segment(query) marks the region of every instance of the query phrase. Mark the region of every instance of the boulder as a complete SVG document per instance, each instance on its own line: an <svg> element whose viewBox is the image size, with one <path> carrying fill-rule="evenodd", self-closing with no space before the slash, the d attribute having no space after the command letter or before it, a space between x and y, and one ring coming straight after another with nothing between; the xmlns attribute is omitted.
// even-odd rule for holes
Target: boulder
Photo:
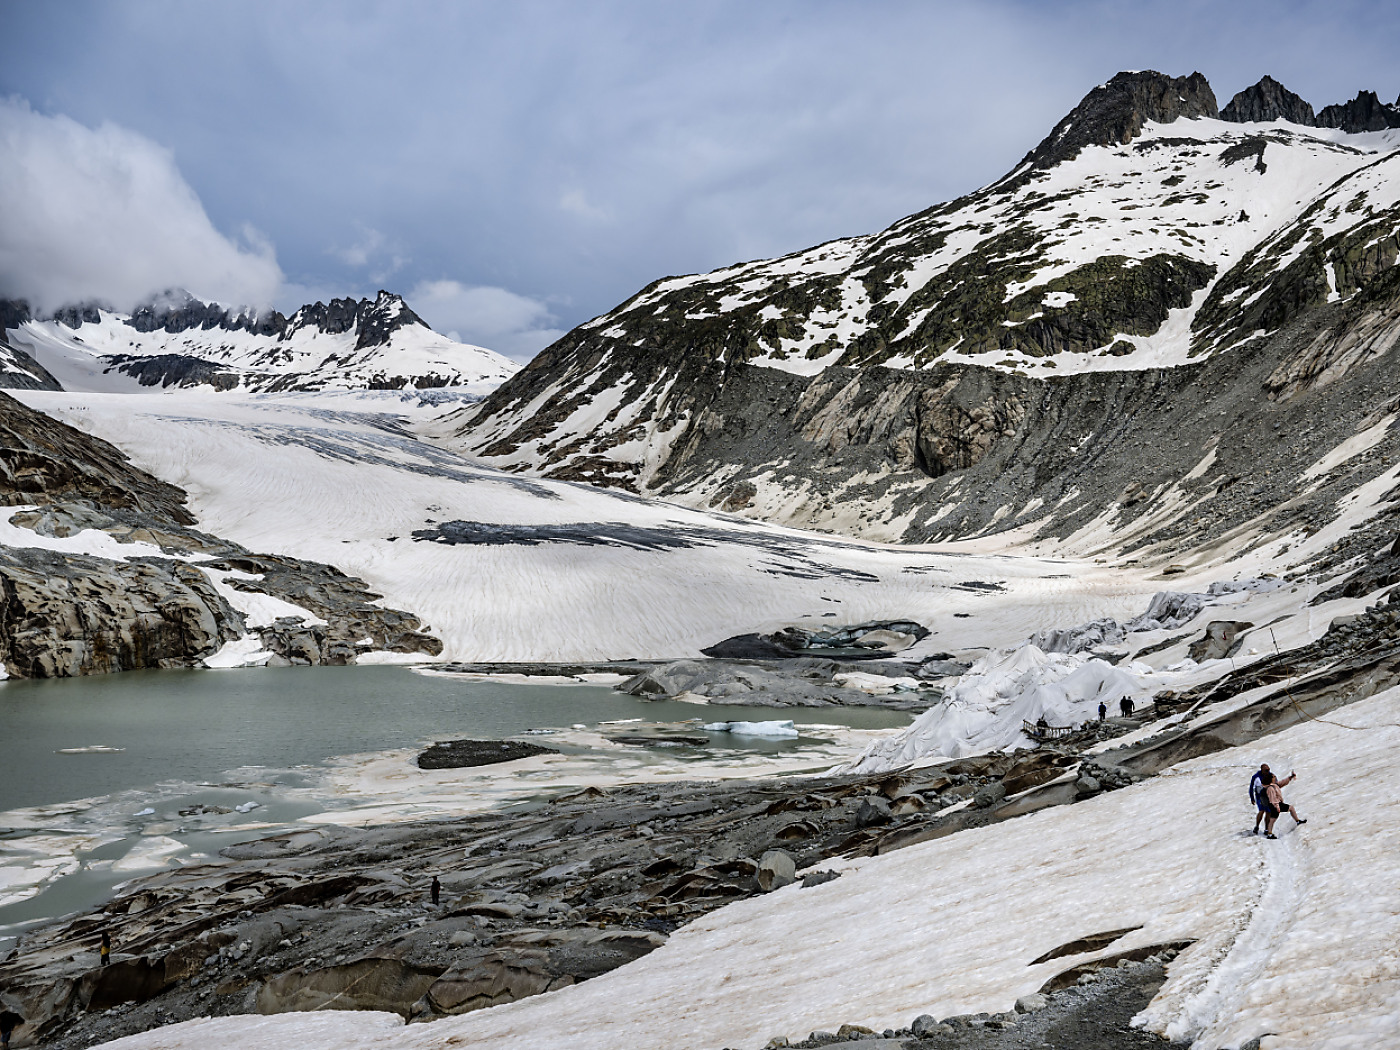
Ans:
<svg viewBox="0 0 1400 1050"><path fill-rule="evenodd" d="M1225 621L1211 621L1207 626L1205 634L1202 638L1191 644L1188 650L1189 657L1199 663L1209 660L1224 658L1232 654L1238 646L1237 641L1242 633L1254 625L1249 622Z"/></svg>
<svg viewBox="0 0 1400 1050"><path fill-rule="evenodd" d="M973 797L973 805L978 808L990 808L1005 799L1007 792L1006 786L1001 780L986 785L978 790Z"/></svg>
<svg viewBox="0 0 1400 1050"><path fill-rule="evenodd" d="M437 769L471 767L502 763L542 754L558 754L555 749L528 742L492 740L456 740L437 743L417 756L417 765L422 769Z"/></svg>
<svg viewBox="0 0 1400 1050"><path fill-rule="evenodd" d="M911 1025L910 1031L915 1037L923 1038L933 1034L942 1027L938 1019L928 1014L923 1014L915 1018Z"/></svg>
<svg viewBox="0 0 1400 1050"><path fill-rule="evenodd" d="M862 801L856 815L856 821L857 827L864 828L878 826L890 823L893 818L892 809L890 803L882 797L870 796Z"/></svg>
<svg viewBox="0 0 1400 1050"><path fill-rule="evenodd" d="M1015 1004L1015 1012L1020 1013L1032 1013L1046 1008L1048 1004L1048 997L1043 994L1037 992L1018 998Z"/></svg>
<svg viewBox="0 0 1400 1050"><path fill-rule="evenodd" d="M768 892L796 882L796 864L793 856L782 849L767 850L760 858L758 869L755 878L758 886L762 891Z"/></svg>

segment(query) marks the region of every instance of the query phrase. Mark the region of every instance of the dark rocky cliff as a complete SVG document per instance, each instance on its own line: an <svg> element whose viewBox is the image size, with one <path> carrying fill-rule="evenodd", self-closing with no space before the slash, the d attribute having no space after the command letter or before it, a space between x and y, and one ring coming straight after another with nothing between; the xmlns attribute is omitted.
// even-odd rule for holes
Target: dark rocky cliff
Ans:
<svg viewBox="0 0 1400 1050"><path fill-rule="evenodd" d="M1220 112L1221 119L1234 122L1271 122L1279 119L1305 126L1316 126L1316 117L1310 104L1266 74L1258 83L1238 92Z"/></svg>
<svg viewBox="0 0 1400 1050"><path fill-rule="evenodd" d="M1022 162L1038 168L1048 167L1077 155L1086 145L1125 145L1138 136L1147 122L1170 123L1176 120L1219 116L1217 100L1206 78L1198 72L1182 77L1172 77L1153 71L1119 72L1108 82L1095 88L1068 114L1057 123L1048 136L1025 156Z"/></svg>

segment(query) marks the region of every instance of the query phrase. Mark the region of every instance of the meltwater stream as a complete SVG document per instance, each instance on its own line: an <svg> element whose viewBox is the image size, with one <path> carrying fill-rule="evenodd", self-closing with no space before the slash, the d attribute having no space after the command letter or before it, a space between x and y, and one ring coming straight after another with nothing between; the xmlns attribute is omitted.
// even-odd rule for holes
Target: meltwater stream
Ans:
<svg viewBox="0 0 1400 1050"><path fill-rule="evenodd" d="M643 701L600 685L522 684L415 673L403 667L329 667L191 671L147 671L76 679L0 682L0 953L26 926L101 902L118 883L171 863L197 863L231 844L300 820L395 819L535 798L578 777L711 776L717 765L815 769L832 763L832 741L844 733L906 726L910 715L870 708L780 709ZM793 718L801 735L789 741L716 735L713 747L657 752L608 744L606 723L754 720ZM515 774L512 765L425 773L412 764L413 750L439 739L512 737L531 731L565 756Z"/></svg>

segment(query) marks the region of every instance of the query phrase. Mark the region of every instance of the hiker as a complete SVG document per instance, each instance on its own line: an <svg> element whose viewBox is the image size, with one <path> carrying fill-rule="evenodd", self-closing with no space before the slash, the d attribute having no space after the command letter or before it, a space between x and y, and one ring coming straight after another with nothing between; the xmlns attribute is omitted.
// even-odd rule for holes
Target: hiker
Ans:
<svg viewBox="0 0 1400 1050"><path fill-rule="evenodd" d="M25 1023L23 1017L7 1009L0 1013L0 1046L8 1050L12 1033L15 1028Z"/></svg>
<svg viewBox="0 0 1400 1050"><path fill-rule="evenodd" d="M1249 788L1250 801L1256 805L1256 817L1252 834L1259 834L1260 825L1266 814L1263 777L1270 774L1268 763L1263 763L1251 778Z"/></svg>
<svg viewBox="0 0 1400 1050"><path fill-rule="evenodd" d="M1036 724L1038 728L1043 729L1049 728L1049 724L1043 713L1037 720Z"/></svg>
<svg viewBox="0 0 1400 1050"><path fill-rule="evenodd" d="M1129 697L1125 696L1120 699L1120 710L1124 718L1129 717L1133 712L1133 702Z"/></svg>
<svg viewBox="0 0 1400 1050"><path fill-rule="evenodd" d="M100 961L102 966L106 966L110 964L111 943L110 934L105 931L101 934L100 949Z"/></svg>
<svg viewBox="0 0 1400 1050"><path fill-rule="evenodd" d="M1285 802L1282 795L1282 788L1296 779L1296 773L1292 773L1287 777L1280 780L1271 773L1263 775L1266 800L1269 808L1266 812L1265 837L1269 839L1277 839L1273 832L1274 824L1282 812L1288 812L1298 825L1306 823L1305 819L1299 817L1293 807Z"/></svg>
<svg viewBox="0 0 1400 1050"><path fill-rule="evenodd" d="M1105 703L1102 699L1098 707L1098 718L1100 722L1106 721L1107 709L1106 701Z"/></svg>
<svg viewBox="0 0 1400 1050"><path fill-rule="evenodd" d="M430 893L431 903L435 906L440 903L441 884L437 876L433 876L430 887Z"/></svg>

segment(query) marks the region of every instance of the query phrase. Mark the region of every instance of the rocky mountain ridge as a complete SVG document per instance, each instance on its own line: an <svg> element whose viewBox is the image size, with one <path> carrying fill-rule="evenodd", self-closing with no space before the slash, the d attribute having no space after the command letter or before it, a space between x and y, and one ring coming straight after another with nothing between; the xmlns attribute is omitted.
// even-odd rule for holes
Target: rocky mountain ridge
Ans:
<svg viewBox="0 0 1400 1050"><path fill-rule="evenodd" d="M398 295L381 290L374 299L337 299L305 305L287 317L278 311L237 308L202 301L179 289L166 292L124 316L92 303L66 307L45 319L32 318L26 303L9 301L0 306L0 323L5 328L3 352L14 358L9 363L0 357L0 385L62 387L52 373L97 372L117 384L169 387L205 386L271 392L327 389L407 389L462 388L479 394L492 388L518 369L513 362L487 349L460 343L434 332Z"/></svg>
<svg viewBox="0 0 1400 1050"><path fill-rule="evenodd" d="M611 486L770 520L892 541L954 539L1012 527L1064 538L1101 521L1104 535L1169 560L1181 543L1222 535L1262 516L1272 529L1315 528L1338 513L1328 494L1385 472L1391 447L1388 364L1400 327L1400 133L1357 134L1286 121L1307 105L1269 77L1219 111L1205 78L1122 73L1094 90L1003 181L903 220L878 235L835 241L791 256L656 282L608 314L575 328L480 405L456 413L451 442L508 469ZM1364 450L1321 471L1316 465L1360 432Z"/></svg>

